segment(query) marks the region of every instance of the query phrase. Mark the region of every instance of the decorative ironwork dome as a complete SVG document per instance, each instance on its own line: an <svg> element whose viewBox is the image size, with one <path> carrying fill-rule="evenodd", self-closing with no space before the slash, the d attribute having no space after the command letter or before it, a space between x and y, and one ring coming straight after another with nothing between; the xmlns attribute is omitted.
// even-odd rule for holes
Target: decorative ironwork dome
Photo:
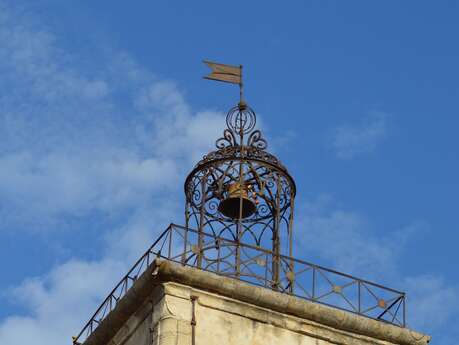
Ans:
<svg viewBox="0 0 459 345"><path fill-rule="evenodd" d="M213 71L204 78L239 84L241 102L229 111L226 117L227 128L216 142L217 150L210 152L200 160L187 177L184 185L186 198L185 216L186 226L171 224L160 235L116 286L73 341L73 345L80 345L92 336L102 322L140 278L146 275L159 258L238 279L256 285L260 285L304 299L338 308L403 327L406 325L405 312L405 293L308 262L294 258L292 254L293 241L294 200L296 193L295 182L278 158L266 151L268 143L256 127L256 113L242 101L242 66L237 67L204 61Z"/></svg>
<svg viewBox="0 0 459 345"><path fill-rule="evenodd" d="M294 198L296 191L295 182L281 162L273 155L265 151L267 144L260 131L256 128L256 114L246 103L241 102L230 110L226 117L227 128L223 131L223 136L216 141L217 150L210 152L194 168L185 181L186 207L186 226L219 238L226 238L235 242L234 248L227 248L227 252L222 257L221 248L216 244L205 247L198 234L193 252L196 256L198 267L217 265L226 265L228 275L239 277L245 274L251 274L245 269L253 264L258 264L255 259L244 261L244 256L238 244L242 243L265 249L273 253L271 285L275 286L279 284L279 264L276 255L285 255L292 256L292 234Z"/></svg>

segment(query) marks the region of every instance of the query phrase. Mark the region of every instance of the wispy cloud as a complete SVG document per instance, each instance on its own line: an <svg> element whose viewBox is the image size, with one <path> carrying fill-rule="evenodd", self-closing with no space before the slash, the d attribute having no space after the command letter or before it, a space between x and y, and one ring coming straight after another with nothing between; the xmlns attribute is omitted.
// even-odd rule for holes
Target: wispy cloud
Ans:
<svg viewBox="0 0 459 345"><path fill-rule="evenodd" d="M420 221L412 223L381 235L374 230L372 225L363 214L338 207L332 197L328 195L321 195L317 199L304 202L297 207L298 216L296 221L297 233L300 240L298 249L315 256L323 262L327 262L337 268L346 272L365 276L372 279L392 279L396 274L399 266L396 259L400 256L404 245L414 233L421 233L426 231L426 224Z"/></svg>
<svg viewBox="0 0 459 345"><path fill-rule="evenodd" d="M377 146L387 136L388 121L389 115L386 113L377 111L373 111L363 118L360 123L352 124L344 124L333 129L330 135L330 146L333 150L338 158L343 159L350 159L362 154L372 152Z"/></svg>
<svg viewBox="0 0 459 345"><path fill-rule="evenodd" d="M452 321L459 318L459 293L458 286L450 285L441 277L433 275L422 275L418 276L410 276L405 279L404 284L410 293L409 298L409 309L411 317L411 324L421 329L433 329L452 324L458 324Z"/></svg>
<svg viewBox="0 0 459 345"><path fill-rule="evenodd" d="M57 265L44 276L27 279L8 296L24 306L26 316L12 315L0 321L0 343L10 345L30 343L51 345L67 343L122 274L151 240L154 234L178 215L182 217L182 184L186 173L203 152L207 152L213 143L209 138L215 138L221 131L224 123L221 112L195 112L186 101L175 83L160 80L137 64L125 53L112 51L104 57L103 52L90 52L104 62L97 74L80 63L78 55L68 53L59 46L59 39L35 18L30 18L27 12L16 12L5 4L0 4L0 69L2 73L0 84L0 214L2 221L0 232L14 231L18 237L24 231L57 231L67 228L67 220L77 218L80 225L77 231L84 231L94 212L117 219L110 229L104 230L104 250L97 260L89 261L76 258Z"/></svg>
<svg viewBox="0 0 459 345"><path fill-rule="evenodd" d="M297 244L296 252L307 253L308 257L314 257L322 262L326 262L334 268L387 285L406 291L408 295L408 326L425 332L435 332L441 334L451 334L447 329L449 325L459 319L459 286L447 285L444 278L435 274L419 275L413 275L404 271L400 262L404 261L404 246L421 234L429 231L428 225L422 221L416 221L398 229L393 229L381 235L364 215L338 207L332 197L328 195L323 195L315 200L304 202L297 207L296 234L300 240Z"/></svg>
<svg viewBox="0 0 459 345"><path fill-rule="evenodd" d="M2 72L0 106L0 195L0 215L4 221L0 231L26 229L51 229L60 216L67 214L81 216L96 210L111 213L142 203L154 194L158 195L166 187L179 185L185 167L191 166L200 153L206 151L212 143L208 138L215 137L222 125L221 114L210 112L193 113L175 84L159 80L133 62L125 53L113 52L106 57L107 61L95 77L82 67L76 55L71 57L56 45L57 39L43 27L32 23L27 18L14 16L5 5L0 17L0 40L2 47L0 54L0 68Z"/></svg>
<svg viewBox="0 0 459 345"><path fill-rule="evenodd" d="M25 316L16 315L8 317L0 323L0 343L12 345L28 343L32 341L37 344L62 344L71 343L70 335L81 327L81 322L87 318L94 310L94 302L102 300L104 292L109 290L117 278L119 270L125 268L125 262L107 259L99 262L70 261L57 267L44 277L26 280L23 284L13 290L12 296L27 307L29 314Z"/></svg>
<svg viewBox="0 0 459 345"><path fill-rule="evenodd" d="M44 276L26 279L20 286L13 288L10 297L18 300L25 308L25 315L12 315L0 321L0 344L22 345L27 343L53 345L68 343L123 272L154 235L153 225L159 228L181 214L183 177L202 152L207 152L212 144L206 139L217 137L224 122L220 113L194 111L174 83L159 80L122 52L111 52L106 56L97 56L104 64L96 74L79 62L78 56L65 51L58 44L59 40L42 24L0 3L0 72L0 137L0 231L55 231L65 228L67 217L80 217L83 223L96 210L121 219L105 234L105 250L99 259L90 261L76 258L57 265ZM400 277L396 262L401 258L400 248L392 246L393 238L408 238L414 229L422 228L422 223L414 223L383 239L368 230L368 221L360 214L335 207L328 197L323 197L298 208L297 214L304 215L296 225L298 236L302 237L301 250L313 253L338 268L371 276ZM458 290L447 286L441 278L433 276L409 277L403 282L418 304L416 325L429 326L422 316L437 312L447 316L445 323L456 315ZM386 134L387 114L375 112L357 126L343 125L333 131L332 146L339 158L349 158L373 150ZM448 303L440 308L433 291L441 291Z"/></svg>

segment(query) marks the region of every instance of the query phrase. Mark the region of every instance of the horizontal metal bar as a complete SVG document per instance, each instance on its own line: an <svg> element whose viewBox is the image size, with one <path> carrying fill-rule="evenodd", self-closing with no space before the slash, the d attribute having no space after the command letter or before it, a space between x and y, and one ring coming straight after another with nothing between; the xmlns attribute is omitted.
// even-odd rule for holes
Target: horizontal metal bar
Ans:
<svg viewBox="0 0 459 345"><path fill-rule="evenodd" d="M129 291L128 284L132 287L135 282L154 261L149 259L150 255L166 259L195 268L195 264L174 259L180 258L184 255L196 255L188 249L185 253L173 254L169 251L166 256L160 252L164 245L172 246L172 237L177 241L185 241L187 236L172 236L172 232L187 232L199 235L218 243L218 247L209 243L209 247L200 248L201 253L210 249L219 250L229 247L235 247L253 250L256 253L246 253L245 262L249 263L252 261L256 264L256 259L263 255L267 260L263 272L258 273L252 272L239 272L238 278L231 270L212 269L213 262L206 269L200 269L247 282L254 285L264 287L271 286L275 283L267 276L268 259L278 258L282 262L295 263L295 267L300 268L299 274L311 271L326 272L333 277L337 276L353 280L343 286L356 283L360 286L364 284L398 295L394 296L395 300L377 317L373 317L367 314L360 309L354 310L317 300L314 295L304 290L304 294L296 294L280 285L281 291L301 298L356 314L405 327L405 293L347 274L288 256L276 254L267 249L221 237L175 224L170 224L168 228L162 232L156 240L138 260L105 299L72 343L76 345L83 342L92 334L99 324L116 306L119 300ZM401 305L403 316L402 324L381 319L397 302L401 302L394 315L393 321L398 320L396 316ZM312 290L317 289L317 280L312 277ZM360 307L362 293L359 287L358 293L358 302ZM282 274L286 273L286 268L282 268ZM218 258L210 259L217 262ZM185 243L186 247L192 243ZM155 248L160 244L162 248ZM251 271L246 266L246 270ZM131 274L136 270L135 274Z"/></svg>
<svg viewBox="0 0 459 345"><path fill-rule="evenodd" d="M386 290L399 294L404 294L404 292L393 289L376 283L353 276L348 274L331 269L315 264L299 259L293 257L280 254L281 255L276 255L283 259L293 261L299 263L325 271L332 273L351 279L380 288ZM239 246L254 249L265 253L274 255L273 252L263 248L244 243L237 242L226 238L216 237L220 240L223 240ZM199 234L199 232L196 230L172 223L171 226L191 232ZM216 238L214 235L203 231L201 231L201 234L205 236Z"/></svg>

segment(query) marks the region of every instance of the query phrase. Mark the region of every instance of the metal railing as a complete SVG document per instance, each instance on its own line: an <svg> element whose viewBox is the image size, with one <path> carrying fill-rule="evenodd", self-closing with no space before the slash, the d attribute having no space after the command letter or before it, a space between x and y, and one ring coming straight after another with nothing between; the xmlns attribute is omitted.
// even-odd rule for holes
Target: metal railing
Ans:
<svg viewBox="0 0 459 345"><path fill-rule="evenodd" d="M164 258L178 263L223 275L299 297L304 299L396 325L402 327L406 326L406 302L405 293L346 274L287 256L279 255L262 248L201 232L178 225L171 224L141 257L110 293L81 331L73 340L74 345L82 344L88 338L142 274L156 258ZM198 240L201 246L197 247ZM277 270L275 275L273 270Z"/></svg>

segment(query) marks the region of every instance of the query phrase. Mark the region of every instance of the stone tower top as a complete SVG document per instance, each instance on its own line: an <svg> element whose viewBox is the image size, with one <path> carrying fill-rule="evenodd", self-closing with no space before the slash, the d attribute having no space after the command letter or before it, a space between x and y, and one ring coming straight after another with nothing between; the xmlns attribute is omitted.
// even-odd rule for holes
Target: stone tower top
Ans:
<svg viewBox="0 0 459 345"><path fill-rule="evenodd" d="M108 296L74 340L74 345L139 344L251 344L365 344L372 345L409 344L424 345L431 338L406 328L405 293L343 273L292 257L295 187L294 180L280 160L267 151L267 142L256 127L256 113L242 100L242 67L205 62L214 70L207 78L239 84L241 92L238 105L230 109L226 118L227 127L216 143L217 149L204 156L191 171L185 182L185 226L171 224L156 240Z"/></svg>
<svg viewBox="0 0 459 345"><path fill-rule="evenodd" d="M286 294L250 285L244 282L194 268L180 265L167 260L155 260L114 308L85 341L84 345L112 345L119 344L128 345L209 344L228 345L232 344L247 345L271 345L284 344L325 345L338 344L361 345L425 345L430 341L430 337L407 329L308 301Z"/></svg>

